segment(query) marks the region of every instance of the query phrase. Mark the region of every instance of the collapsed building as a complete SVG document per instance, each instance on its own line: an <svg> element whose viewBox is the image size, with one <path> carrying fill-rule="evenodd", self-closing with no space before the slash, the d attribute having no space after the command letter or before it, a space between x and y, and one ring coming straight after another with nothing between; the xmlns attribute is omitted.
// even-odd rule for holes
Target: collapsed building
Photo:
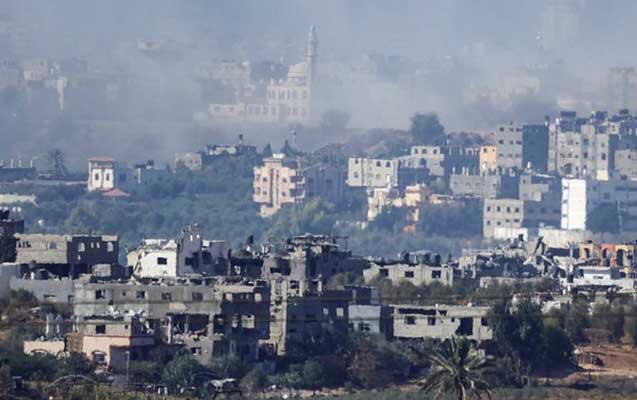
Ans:
<svg viewBox="0 0 637 400"><path fill-rule="evenodd" d="M327 290L326 285L329 279L338 274L351 273L361 276L368 263L364 259L352 256L350 251L344 250L336 243L337 239L324 236L305 235L291 238L282 246L265 255L263 266L263 279L268 282L272 291L270 306L271 323L270 328L270 337L267 343L273 353L280 355L285 354L290 340L302 340L303 336L309 334L316 335L326 330L335 331L346 335L348 327L348 306L355 296L355 290Z"/></svg>

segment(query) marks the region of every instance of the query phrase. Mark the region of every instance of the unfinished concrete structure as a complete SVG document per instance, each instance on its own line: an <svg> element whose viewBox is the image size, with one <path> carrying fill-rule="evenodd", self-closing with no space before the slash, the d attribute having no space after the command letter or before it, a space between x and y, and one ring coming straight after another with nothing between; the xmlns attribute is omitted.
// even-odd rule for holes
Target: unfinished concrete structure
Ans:
<svg viewBox="0 0 637 400"><path fill-rule="evenodd" d="M140 316L127 314L109 314L111 315L81 316L76 317L73 332L67 335L67 348L69 352L83 354L97 365L119 369L125 368L129 361L143 360L147 358L148 352L155 346L155 339L150 331L142 322Z"/></svg>
<svg viewBox="0 0 637 400"><path fill-rule="evenodd" d="M483 236L486 238L505 239L517 237L520 228L533 228L545 226L560 226L561 220L561 210L559 200L526 201L518 199L485 199L483 207Z"/></svg>
<svg viewBox="0 0 637 400"><path fill-rule="evenodd" d="M578 117L576 113L563 111L558 118L551 122L549 126L548 171L564 176L598 179L608 179L614 169L615 153L619 139L618 132L613 132L614 117L609 118L606 112L596 111L588 118Z"/></svg>
<svg viewBox="0 0 637 400"><path fill-rule="evenodd" d="M362 187L370 189L377 188L384 188L389 186L394 187L398 186L398 178L399 160L383 159L355 158L353 157L348 159L348 165L347 184L351 187Z"/></svg>
<svg viewBox="0 0 637 400"><path fill-rule="evenodd" d="M632 180L637 179L637 149L633 148L621 148L616 151L614 160L615 174L623 178Z"/></svg>
<svg viewBox="0 0 637 400"><path fill-rule="evenodd" d="M490 307L440 305L430 306L408 305L392 305L393 337L399 339L422 339L426 338L447 339L456 336L462 336L479 342L493 339L493 333L486 319Z"/></svg>
<svg viewBox="0 0 637 400"><path fill-rule="evenodd" d="M497 171L480 173L476 170L465 170L453 172L449 177L449 187L452 193L457 196L464 196L477 197L482 199L503 197L506 198L516 198L518 195L518 184L519 178L513 173L502 174Z"/></svg>
<svg viewBox="0 0 637 400"><path fill-rule="evenodd" d="M342 249L338 242L339 238L319 235L306 235L298 236L289 239L282 245L265 255L263 266L262 279L269 281L274 281L282 279L292 282L296 285L305 286L304 291L311 291L321 285L326 284L328 279L337 274L344 273L350 273L361 276L367 265L367 261L359 257L354 257L349 250Z"/></svg>
<svg viewBox="0 0 637 400"><path fill-rule="evenodd" d="M335 238L308 235L290 238L281 248L274 249L264 256L262 277L269 283L271 289L270 316L271 314L270 336L267 342L273 354L286 354L289 340L301 340L308 334L319 335L325 328L335 329L345 334L347 330L347 317L349 300L355 296L353 290L325 290L328 279L337 274L350 273L361 276L367 263L364 259L353 257L349 251L340 249Z"/></svg>
<svg viewBox="0 0 637 400"><path fill-rule="evenodd" d="M370 261L370 267L363 272L364 278L366 283L370 283L377 279L386 279L391 281L394 285L404 282L409 282L417 286L426 285L437 283L446 286L452 286L454 281L454 269L452 265L443 263L442 257L436 254L426 253L410 258L408 253L404 260L396 261Z"/></svg>
<svg viewBox="0 0 637 400"><path fill-rule="evenodd" d="M184 346L202 363L209 363L213 356L228 354L235 354L247 360L255 360L258 355L258 340L268 338L269 326L269 306L270 302L269 289L263 282L246 282L208 278L204 279L175 279L117 282L112 281L96 282L77 282L75 288L74 315L79 317L110 315L114 312L132 310L143 316L145 326L165 343Z"/></svg>
<svg viewBox="0 0 637 400"><path fill-rule="evenodd" d="M497 167L506 170L513 169L520 170L531 168L535 171L544 173L547 169L547 156L549 141L548 129L546 125L531 125L527 124L523 125L508 124L498 126L495 133L497 153Z"/></svg>
<svg viewBox="0 0 637 400"><path fill-rule="evenodd" d="M81 273L89 273L93 265L104 264L113 265L118 263L119 245L118 237L106 235L101 236L79 235L28 234L17 234L17 257L16 262L23 265L46 265L51 266L51 271L59 271L56 275L77 277Z"/></svg>
<svg viewBox="0 0 637 400"><path fill-rule="evenodd" d="M413 166L419 166L426 167L430 175L439 177L448 176L456 171L468 170L478 170L480 166L480 148L476 147L446 146L412 146L410 154L408 157L411 161Z"/></svg>

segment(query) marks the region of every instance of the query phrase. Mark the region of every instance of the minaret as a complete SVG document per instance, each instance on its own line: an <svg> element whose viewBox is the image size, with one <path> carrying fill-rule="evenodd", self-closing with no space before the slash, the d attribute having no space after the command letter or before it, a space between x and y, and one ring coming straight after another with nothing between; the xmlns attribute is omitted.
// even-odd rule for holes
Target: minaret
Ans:
<svg viewBox="0 0 637 400"><path fill-rule="evenodd" d="M315 77L316 71L316 64L318 41L315 26L311 25L308 37L308 43L306 55L307 76L308 86L312 84Z"/></svg>

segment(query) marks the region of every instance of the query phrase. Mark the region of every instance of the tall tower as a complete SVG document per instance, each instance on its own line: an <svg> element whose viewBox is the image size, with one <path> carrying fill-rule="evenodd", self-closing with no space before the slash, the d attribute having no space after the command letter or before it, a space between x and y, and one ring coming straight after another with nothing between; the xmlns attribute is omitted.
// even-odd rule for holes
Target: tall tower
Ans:
<svg viewBox="0 0 637 400"><path fill-rule="evenodd" d="M316 60L318 55L317 53L318 41L315 26L311 25L308 37L308 44L306 54L306 58L307 74L308 86L312 84L316 74Z"/></svg>

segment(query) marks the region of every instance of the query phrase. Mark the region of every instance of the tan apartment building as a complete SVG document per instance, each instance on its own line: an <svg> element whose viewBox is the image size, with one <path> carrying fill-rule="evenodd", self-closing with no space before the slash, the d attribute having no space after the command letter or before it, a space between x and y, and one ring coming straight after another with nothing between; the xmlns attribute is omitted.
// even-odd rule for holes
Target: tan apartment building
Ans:
<svg viewBox="0 0 637 400"><path fill-rule="evenodd" d="M497 168L497 146L493 145L486 145L480 146L479 153L479 157L480 173L495 171Z"/></svg>
<svg viewBox="0 0 637 400"><path fill-rule="evenodd" d="M264 165L254 169L254 191L253 200L260 205L260 216L269 218L284 206L303 203L307 198L320 197L333 202L339 202L344 195L345 173L336 167L319 165L307 166L301 159L288 157L282 154L276 154L272 157L264 159Z"/></svg>

